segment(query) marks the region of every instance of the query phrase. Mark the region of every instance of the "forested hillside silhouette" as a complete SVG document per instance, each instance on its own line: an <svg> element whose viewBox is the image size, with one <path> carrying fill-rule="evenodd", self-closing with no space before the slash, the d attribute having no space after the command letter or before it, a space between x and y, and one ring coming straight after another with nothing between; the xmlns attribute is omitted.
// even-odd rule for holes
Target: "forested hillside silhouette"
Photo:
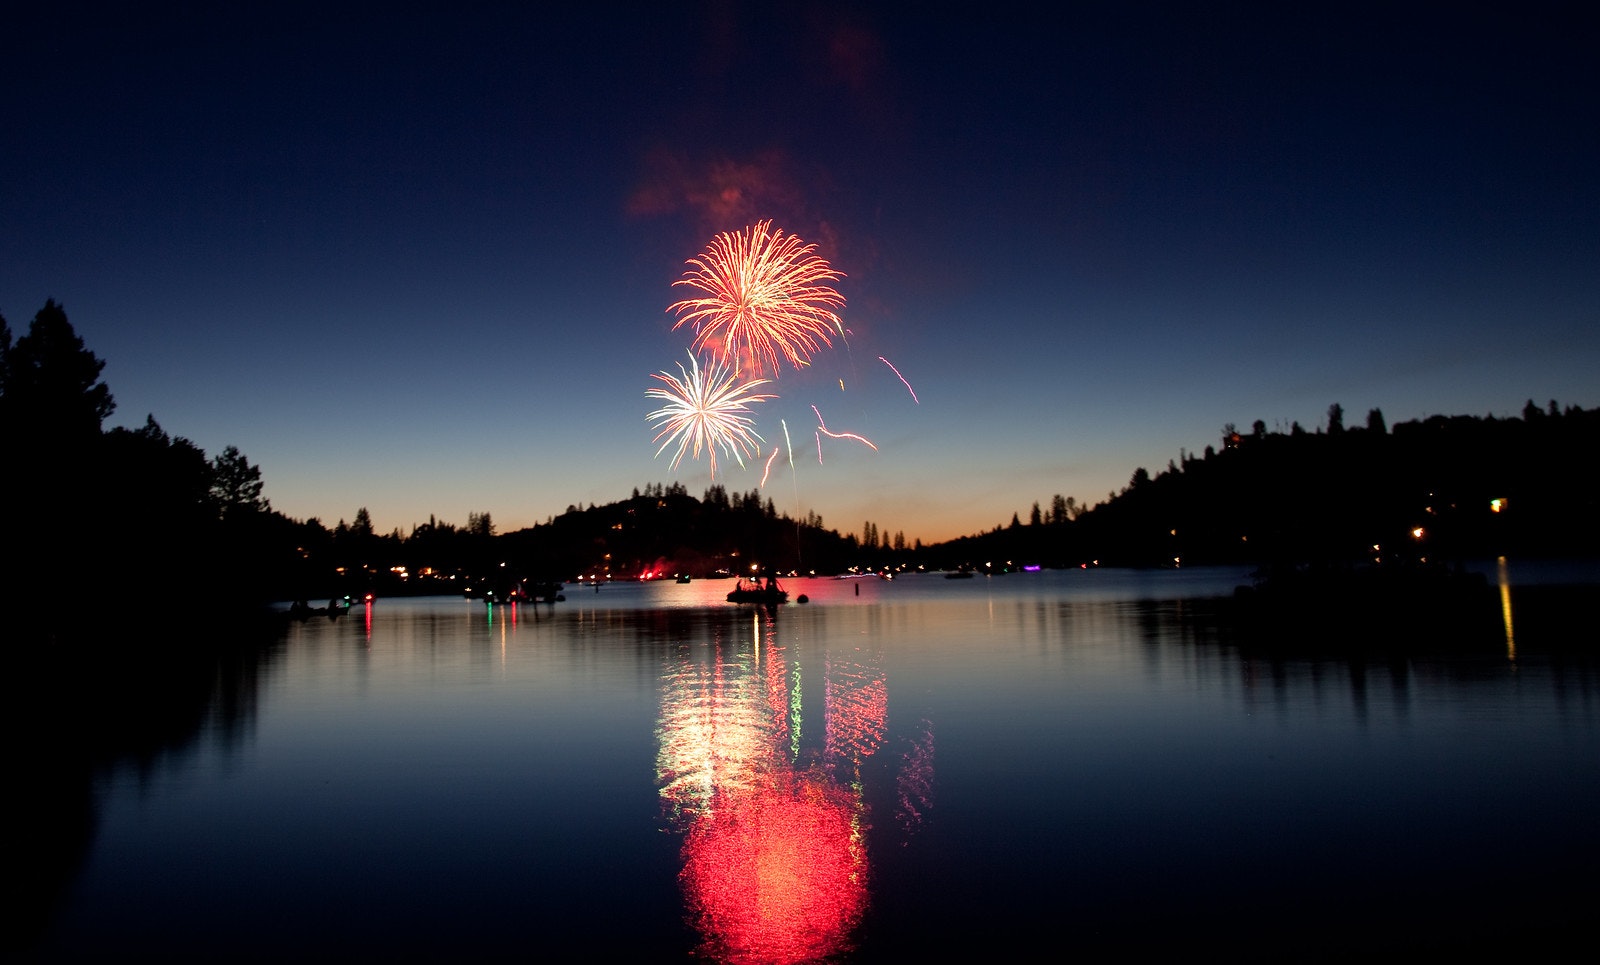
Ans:
<svg viewBox="0 0 1600 965"><path fill-rule="evenodd" d="M76 335L62 307L51 300L18 337L0 317L0 495L6 535L0 571L0 614L12 626L34 620L43 634L66 633L61 608L81 616L120 607L134 613L256 607L292 600L316 603L348 595L497 591L521 582L747 575L753 568L791 573L970 568L1001 572L1023 566L1156 566L1492 556L1593 556L1600 533L1600 497L1584 465L1600 438L1600 409L1526 403L1520 417L1437 416L1388 427L1377 409L1359 426L1345 427L1341 405L1331 405L1325 427L1270 432L1260 420L1246 433L1230 425L1198 456L1185 452L1155 475L1140 467L1121 491L1092 506L1061 495L988 531L932 546L880 531L870 519L854 534L826 528L818 515L792 519L756 490L737 494L715 484L696 498L679 483L652 483L611 504L575 506L537 526L498 534L488 512L471 514L463 526L435 519L381 535L364 508L329 529L320 519L292 520L270 507L260 469L234 446L212 456L148 416L140 429L102 428L116 406L100 361Z"/></svg>
<svg viewBox="0 0 1600 965"><path fill-rule="evenodd" d="M5 471L0 474L0 506L4 507L5 548L0 555L0 617L12 626L33 624L49 635L69 632L74 620L63 620L64 612L79 618L115 608L184 608L254 602L292 560L294 524L270 511L258 468L232 447L211 458L186 438L170 436L151 415L140 429L101 428L116 406L110 389L99 377L105 363L85 347L61 306L51 300L35 315L26 332L17 338L0 316L0 445Z"/></svg>
<svg viewBox="0 0 1600 965"><path fill-rule="evenodd" d="M1183 454L1155 476L1139 467L1125 488L1089 510L1070 513L1041 514L1036 504L1031 519L938 548L942 554L963 546L967 555L1019 559L1054 566L1086 564L1149 566L1230 563L1307 563L1426 558L1446 563L1473 556L1595 556L1600 534L1600 497L1584 464L1600 439L1600 410L1528 402L1520 418L1433 416L1388 427L1380 410L1370 410L1364 427L1344 427L1342 406L1330 406L1327 425L1310 433L1294 423L1287 432L1269 432L1261 420L1244 434L1231 425L1223 427L1220 450L1208 444L1201 456Z"/></svg>

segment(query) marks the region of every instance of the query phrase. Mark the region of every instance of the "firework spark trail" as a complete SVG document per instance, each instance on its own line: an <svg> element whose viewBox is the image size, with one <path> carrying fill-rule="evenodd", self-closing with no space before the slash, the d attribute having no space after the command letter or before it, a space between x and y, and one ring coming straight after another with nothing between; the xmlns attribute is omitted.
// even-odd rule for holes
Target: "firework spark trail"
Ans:
<svg viewBox="0 0 1600 965"><path fill-rule="evenodd" d="M828 429L816 405L812 405L811 407L818 420L817 443L820 465L821 461L821 436L825 435L837 439L848 439L858 441L877 452L877 446L867 439L857 434L836 432Z"/></svg>
<svg viewBox="0 0 1600 965"><path fill-rule="evenodd" d="M831 431L824 427L819 427L820 433L836 439L848 439L858 441L866 445L870 448L876 451L878 447L867 439L859 435L851 433L844 433Z"/></svg>
<svg viewBox="0 0 1600 965"><path fill-rule="evenodd" d="M879 355L879 360L889 367L905 386L909 391L914 402L920 405L920 401L911 385L894 365L885 358Z"/></svg>
<svg viewBox="0 0 1600 965"><path fill-rule="evenodd" d="M769 380L757 379L742 382L715 360L704 371L691 351L689 369L678 363L681 378L664 371L651 375L667 386L648 389L645 397L664 400L667 404L647 415L659 431L652 441L666 440L657 451L657 457L676 441L678 448L670 467L675 470L688 451L697 460L703 448L708 453L712 480L716 475L718 447L744 467L744 454L758 456L763 439L754 431L749 405L777 397L751 391Z"/></svg>
<svg viewBox="0 0 1600 965"><path fill-rule="evenodd" d="M736 233L720 233L700 256L686 262L694 268L672 284L698 289L706 294L676 302L667 309L679 316L673 330L689 322L695 330L694 351L709 350L725 363L750 368L757 375L778 374L781 356L798 369L810 364L810 355L831 344L832 332L844 333L842 322L834 310L843 306L846 300L829 283L845 276L815 253L815 247L772 227L769 219Z"/></svg>
<svg viewBox="0 0 1600 965"><path fill-rule="evenodd" d="M761 480L759 484L760 488L764 488L769 477L772 464L778 454L778 449L774 447L765 463Z"/></svg>

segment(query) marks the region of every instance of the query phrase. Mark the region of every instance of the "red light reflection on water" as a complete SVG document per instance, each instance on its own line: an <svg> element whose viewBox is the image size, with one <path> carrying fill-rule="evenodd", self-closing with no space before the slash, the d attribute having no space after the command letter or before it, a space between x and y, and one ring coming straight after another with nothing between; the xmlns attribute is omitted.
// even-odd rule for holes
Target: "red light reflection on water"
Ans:
<svg viewBox="0 0 1600 965"><path fill-rule="evenodd" d="M769 785L741 790L723 798L691 828L686 837L681 878L691 910L707 942L705 950L720 961L735 963L786 963L812 961L843 950L866 904L865 844L857 817L857 805L846 791L825 777L792 773L772 776Z"/></svg>

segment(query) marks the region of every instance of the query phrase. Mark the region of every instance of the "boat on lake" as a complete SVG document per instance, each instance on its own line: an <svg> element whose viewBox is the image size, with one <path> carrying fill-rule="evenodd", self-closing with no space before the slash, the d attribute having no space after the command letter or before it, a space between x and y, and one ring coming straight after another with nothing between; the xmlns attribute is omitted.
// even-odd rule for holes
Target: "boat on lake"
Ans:
<svg viewBox="0 0 1600 965"><path fill-rule="evenodd" d="M774 577L769 576L761 580L748 580L740 579L733 590L728 593L726 598L728 602L739 603L779 604L787 601L788 593L778 583Z"/></svg>
<svg viewBox="0 0 1600 965"><path fill-rule="evenodd" d="M331 618L336 618L350 610L352 606L350 596L332 598L326 607L310 607L305 600L296 600L288 610L288 615L295 619L303 621L313 616L327 616ZM370 603L373 597L369 593L366 597L366 602Z"/></svg>
<svg viewBox="0 0 1600 965"><path fill-rule="evenodd" d="M493 588L485 589L469 587L463 593L468 598L481 598L490 604L539 603L551 604L565 600L560 581L524 581L502 588Z"/></svg>

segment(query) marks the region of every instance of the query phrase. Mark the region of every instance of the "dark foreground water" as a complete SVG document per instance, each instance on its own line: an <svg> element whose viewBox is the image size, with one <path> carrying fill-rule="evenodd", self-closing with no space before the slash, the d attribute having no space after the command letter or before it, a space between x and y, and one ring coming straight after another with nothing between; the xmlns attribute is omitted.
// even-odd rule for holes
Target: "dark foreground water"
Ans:
<svg viewBox="0 0 1600 965"><path fill-rule="evenodd" d="M163 724L141 723L140 693L100 695L141 738L71 744L91 760L17 776L66 819L11 829L17 845L50 853L22 867L32 894L21 957L36 960L710 960L745 962L1069 959L1304 960L1403 950L1546 952L1595 925L1600 840L1600 676L1591 587L1551 595L1540 585L1571 574L1490 565L1497 606L1488 634L1465 639L1380 640L1378 631L1307 644L1320 618L1263 637L1239 637L1221 603L1243 570L1073 571L972 579L794 580L787 587L811 598L769 611L723 603L727 582L571 587L555 607L494 608L457 598L383 599L340 618L294 623L257 656L210 665ZM64 705L30 739L46 747L87 713Z"/></svg>

